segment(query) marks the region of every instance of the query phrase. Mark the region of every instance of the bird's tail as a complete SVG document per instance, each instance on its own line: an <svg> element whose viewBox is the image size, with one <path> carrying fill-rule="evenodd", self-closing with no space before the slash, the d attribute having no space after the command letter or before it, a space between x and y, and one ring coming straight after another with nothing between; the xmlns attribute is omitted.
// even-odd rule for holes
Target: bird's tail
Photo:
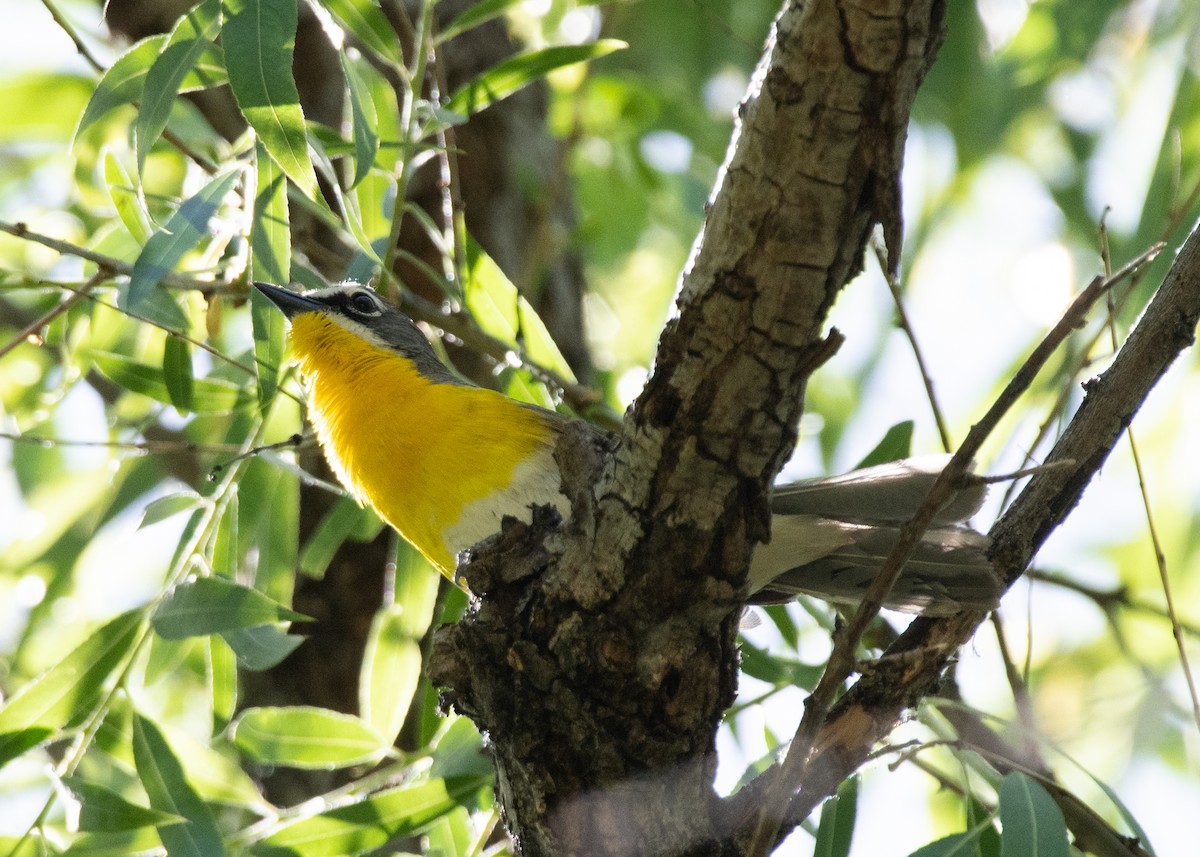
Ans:
<svg viewBox="0 0 1200 857"><path fill-rule="evenodd" d="M805 480L777 487L772 500L772 540L757 549L750 571L751 603L773 603L806 594L836 603L853 604L859 601L899 538L900 527L915 514L950 457L932 456L861 469L841 476ZM915 549L884 605L888 608L934 616L949 615L967 608L988 609L995 607L1002 587L985 553L990 540L964 524L981 506L986 489L981 483L959 490L937 514Z"/></svg>

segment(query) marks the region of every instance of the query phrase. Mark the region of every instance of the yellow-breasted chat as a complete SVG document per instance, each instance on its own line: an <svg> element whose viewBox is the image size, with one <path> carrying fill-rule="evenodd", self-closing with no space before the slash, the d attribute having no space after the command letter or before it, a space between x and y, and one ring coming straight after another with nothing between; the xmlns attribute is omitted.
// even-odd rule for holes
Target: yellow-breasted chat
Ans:
<svg viewBox="0 0 1200 857"><path fill-rule="evenodd" d="M534 505L553 505L564 515L569 511L553 451L557 437L570 418L465 382L442 364L418 326L369 288L354 283L297 293L265 282L254 285L290 319L292 350L307 384L310 420L334 472L359 502L369 506L452 580L458 554L498 531L506 514L528 521ZM756 548L749 574L750 599L759 603L786 600L800 593L847 605L858 601L947 460L935 455L857 470L841 476L803 480L775 486L772 498L772 539ZM994 606L1000 589L985 555L987 539L964 524L983 502L983 486L963 488L938 514L884 604L893 609L937 615Z"/></svg>

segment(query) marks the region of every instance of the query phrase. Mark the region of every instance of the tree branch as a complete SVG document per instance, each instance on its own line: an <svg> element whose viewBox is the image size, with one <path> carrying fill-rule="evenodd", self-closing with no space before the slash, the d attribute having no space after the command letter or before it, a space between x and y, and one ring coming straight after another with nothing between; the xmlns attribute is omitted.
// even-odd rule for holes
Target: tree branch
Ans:
<svg viewBox="0 0 1200 857"><path fill-rule="evenodd" d="M1108 370L1084 384L1087 396L1047 458L1047 464L1063 463L1039 470L991 531L991 557L1007 585L1018 579L1051 532L1066 518L1151 390L1181 351L1193 343L1200 312L1200 232L1191 232L1154 299ZM946 619L916 619L878 662L836 704L824 722L806 769L806 776L789 809L788 821L795 823L804 818L865 760L873 745L893 729L906 709L914 707L936 684L948 661L984 619L984 614L969 611ZM778 774L775 769L738 794L739 811L751 812L762 789L769 788Z"/></svg>

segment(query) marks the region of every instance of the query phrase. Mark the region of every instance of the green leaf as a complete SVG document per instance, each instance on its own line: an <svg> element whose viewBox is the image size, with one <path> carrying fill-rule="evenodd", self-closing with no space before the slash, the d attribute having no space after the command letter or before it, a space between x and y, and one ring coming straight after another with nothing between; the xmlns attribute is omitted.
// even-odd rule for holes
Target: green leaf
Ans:
<svg viewBox="0 0 1200 857"><path fill-rule="evenodd" d="M155 499L146 505L138 525L138 529L157 523L183 511L191 510L206 501L193 491L185 491L171 494Z"/></svg>
<svg viewBox="0 0 1200 857"><path fill-rule="evenodd" d="M76 139L93 123L115 108L135 101L140 97L149 69L159 55L168 38L165 33L145 38L133 44L103 74L79 121L75 134Z"/></svg>
<svg viewBox="0 0 1200 857"><path fill-rule="evenodd" d="M351 125L355 151L355 174L351 182L351 187L357 186L369 173L374 162L379 144L379 140L376 130L378 123L374 102L367 86L360 74L345 52L341 52L339 56L350 94L351 112Z"/></svg>
<svg viewBox="0 0 1200 857"><path fill-rule="evenodd" d="M0 711L0 766L58 730L78 724L92 711L110 677L122 663L136 642L143 618L142 610L132 610L120 615L96 631L55 665L19 690Z"/></svg>
<svg viewBox="0 0 1200 857"><path fill-rule="evenodd" d="M467 269L465 273L464 298L468 308L481 328L492 336L514 344L523 343L525 352L535 363L573 380L573 374L546 327L531 305L519 294L517 289L495 262L472 238L467 240Z"/></svg>
<svg viewBox="0 0 1200 857"><path fill-rule="evenodd" d="M351 497L341 497L333 504L301 551L299 559L300 570L306 575L315 578L322 577L337 551L351 534L358 530L363 519L373 514L359 506Z"/></svg>
<svg viewBox="0 0 1200 857"><path fill-rule="evenodd" d="M252 279L284 285L290 281L291 247L286 177L275 161L271 158L259 139L255 142L256 186L251 229ZM263 413L273 400L284 358L285 340L284 317L270 301L255 288L250 293L251 316L257 372L257 386L260 409Z"/></svg>
<svg viewBox="0 0 1200 857"><path fill-rule="evenodd" d="M323 0L323 4L345 29L351 33L362 44L390 63L399 64L403 61L396 33L381 10L377 0Z"/></svg>
<svg viewBox="0 0 1200 857"><path fill-rule="evenodd" d="M469 6L443 29L436 35L435 44L441 44L458 35L497 17L504 14L508 9L518 4L522 0L481 0L483 1Z"/></svg>
<svg viewBox="0 0 1200 857"><path fill-rule="evenodd" d="M286 633L274 625L259 625L254 627L235 629L221 632L221 636L232 650L240 667L250 671L260 671L269 669L281 662L304 642L304 637L297 634Z"/></svg>
<svg viewBox="0 0 1200 857"><path fill-rule="evenodd" d="M183 823L170 823L157 826L159 835L169 857L217 857L226 853L223 840L211 810L200 798L185 776L182 766L155 725L140 715L135 715L133 726L133 751L137 773L153 809L185 819Z"/></svg>
<svg viewBox="0 0 1200 857"><path fill-rule="evenodd" d="M237 675L236 658L229 644L219 635L210 635L209 640L208 656L209 666L208 670L213 716L213 733L222 732L232 719L237 709Z"/></svg>
<svg viewBox="0 0 1200 857"><path fill-rule="evenodd" d="M140 362L120 354L98 352L91 355L93 364L104 376L126 390L143 395L166 404L171 404L171 398L161 368ZM224 379L209 378L194 380L192 395L192 412L215 414L229 412L249 402L252 394L249 390Z"/></svg>
<svg viewBox="0 0 1200 857"><path fill-rule="evenodd" d="M182 337L168 336L164 345L163 368L163 376L170 400L181 415L193 409L194 393L194 380L190 344Z"/></svg>
<svg viewBox="0 0 1200 857"><path fill-rule="evenodd" d="M172 107L186 77L220 32L220 0L205 0L183 15L172 30L162 51L147 71L142 87L140 105L134 127L135 146L138 170L141 174L151 147L165 129Z"/></svg>
<svg viewBox="0 0 1200 857"><path fill-rule="evenodd" d="M144 827L180 823L186 820L181 816L141 806L127 801L120 795L104 786L88 782L77 776L64 776L62 782L81 805L78 822L78 829L83 832L109 832L133 830Z"/></svg>
<svg viewBox="0 0 1200 857"><path fill-rule="evenodd" d="M118 307L136 312L173 328L185 328L188 320L180 308L166 292L156 288L164 276L173 269L185 253L197 245L208 233L208 224L225 196L242 174L239 168L215 177L195 195L185 201L168 220L166 225L151 236L135 262L128 286L118 293Z"/></svg>
<svg viewBox="0 0 1200 857"><path fill-rule="evenodd" d="M117 107L137 101L141 98L147 75L167 44L167 34L156 34L136 42L109 67L96 85L75 129L76 140L90 126ZM189 92L221 85L227 81L222 50L218 46L210 44L195 63L178 88L178 92Z"/></svg>
<svg viewBox="0 0 1200 857"><path fill-rule="evenodd" d="M244 116L266 149L287 175L311 198L316 196L316 177L308 155L305 122L292 72L297 18L296 0L224 0L225 23L222 33L222 41L231 89Z"/></svg>
<svg viewBox="0 0 1200 857"><path fill-rule="evenodd" d="M899 460L907 457L911 454L914 420L904 420L890 427L879 442L856 467L860 468L873 466Z"/></svg>
<svg viewBox="0 0 1200 857"><path fill-rule="evenodd" d="M285 857L289 855L308 857L351 857L380 847L391 839L416 833L435 820L452 811L466 798L486 784L486 780L468 778L451 785L439 779L378 793L358 802L286 824L251 849L251 853L265 857Z"/></svg>
<svg viewBox="0 0 1200 857"><path fill-rule="evenodd" d="M264 707L247 709L235 720L231 728L231 741L246 755L258 762L310 769L333 769L375 761L388 752L390 745L377 731L358 717L312 706Z"/></svg>
<svg viewBox="0 0 1200 857"><path fill-rule="evenodd" d="M473 723L467 717L458 717L453 721L440 738L435 749L431 775L453 782L476 779L482 786L488 784L494 775L492 763L482 744L482 737Z"/></svg>
<svg viewBox="0 0 1200 857"><path fill-rule="evenodd" d="M470 116L507 97L557 69L580 62L596 59L626 47L625 42L609 39L603 39L589 44L554 46L515 55L486 70L459 88L451 97L447 106L450 111L465 116Z"/></svg>
<svg viewBox="0 0 1200 857"><path fill-rule="evenodd" d="M409 625L403 605L398 604L377 611L367 639L359 683L359 710L365 721L375 729L389 742L394 741L404 723L421 678L422 655L418 640L409 633Z"/></svg>
<svg viewBox="0 0 1200 857"><path fill-rule="evenodd" d="M212 577L194 577L174 587L159 605L152 618L154 631L166 639L178 639L228 631L276 622L302 620L309 618L280 604L258 591L222 578Z"/></svg>
<svg viewBox="0 0 1200 857"><path fill-rule="evenodd" d="M1042 786L1025 774L1014 772L1005 775L1001 783L999 809L1001 828L1001 857L1069 857L1070 852L1064 818L1060 809Z"/></svg>
<svg viewBox="0 0 1200 857"><path fill-rule="evenodd" d="M912 852L908 857L975 857L979 836L979 830L958 833L947 836L929 843Z"/></svg>
<svg viewBox="0 0 1200 857"><path fill-rule="evenodd" d="M846 857L850 850L856 817L859 782L858 775L852 775L840 784L835 796L826 801L822 809L813 852L814 857Z"/></svg>
<svg viewBox="0 0 1200 857"><path fill-rule="evenodd" d="M104 168L105 182L115 209L125 228L139 245L145 244L152 232L151 220L140 195L131 178L112 152L106 150L104 154Z"/></svg>

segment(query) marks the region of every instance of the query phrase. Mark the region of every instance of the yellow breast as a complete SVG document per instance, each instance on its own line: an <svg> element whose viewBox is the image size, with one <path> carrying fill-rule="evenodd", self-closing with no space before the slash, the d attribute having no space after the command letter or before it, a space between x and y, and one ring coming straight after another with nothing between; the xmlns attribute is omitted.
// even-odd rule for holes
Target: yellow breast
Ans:
<svg viewBox="0 0 1200 857"><path fill-rule="evenodd" d="M456 553L498 529L502 514L519 514L518 506L533 502L558 504L558 473L551 455L554 435L553 416L523 406L495 392L470 386L432 382L419 373L412 362L391 350L375 346L316 313L297 315L292 326L293 349L309 385L310 417L333 470L360 501L370 506L444 573L453 576Z"/></svg>

